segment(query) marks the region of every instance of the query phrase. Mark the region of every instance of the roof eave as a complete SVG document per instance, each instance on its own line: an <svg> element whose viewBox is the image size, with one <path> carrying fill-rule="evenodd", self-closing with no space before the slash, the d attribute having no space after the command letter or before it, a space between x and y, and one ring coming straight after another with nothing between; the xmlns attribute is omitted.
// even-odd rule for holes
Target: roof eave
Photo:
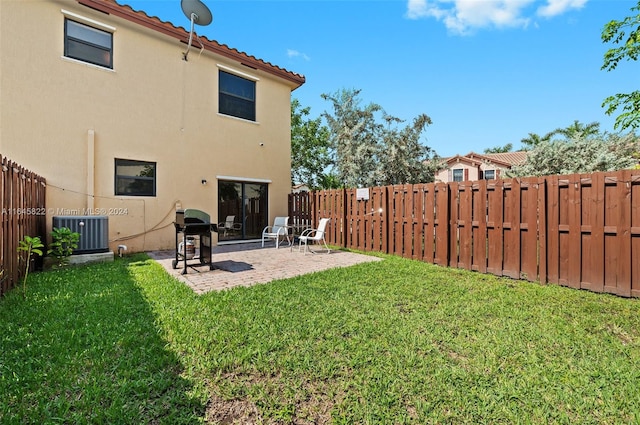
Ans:
<svg viewBox="0 0 640 425"><path fill-rule="evenodd" d="M189 38L189 34L184 28L175 26L171 23L162 21L156 17L152 18L142 12L135 11L129 6L121 5L112 0L76 0L78 3L104 13L116 16L174 38L186 44ZM236 61L251 68L263 71L290 82L293 91L304 84L306 80L304 76L291 72L238 51L238 50L227 47L205 37L201 37L200 42L204 49L216 54Z"/></svg>

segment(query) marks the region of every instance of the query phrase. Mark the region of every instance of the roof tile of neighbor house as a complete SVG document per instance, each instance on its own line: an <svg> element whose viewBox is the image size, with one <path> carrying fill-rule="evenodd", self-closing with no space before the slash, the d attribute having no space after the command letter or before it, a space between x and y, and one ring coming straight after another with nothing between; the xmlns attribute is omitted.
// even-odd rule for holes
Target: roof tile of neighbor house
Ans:
<svg viewBox="0 0 640 425"><path fill-rule="evenodd" d="M137 11L133 9L128 5L120 4L114 0L77 0L79 4L87 6L104 13L111 14L175 38L187 45L189 38L189 31L182 27L177 27L172 23L160 20L158 17L151 17L142 11ZM250 68L264 71L289 81L294 84L294 89L305 83L305 77L265 61L209 39L204 36L198 35L198 43L201 44L203 49L237 61Z"/></svg>
<svg viewBox="0 0 640 425"><path fill-rule="evenodd" d="M493 163L507 167L515 165L520 165L526 161L527 153L526 151L520 151L516 152L497 153L485 154L479 154L474 152L470 152L465 155L458 155L451 157L443 158L443 161L448 164L459 160L476 164L487 163Z"/></svg>

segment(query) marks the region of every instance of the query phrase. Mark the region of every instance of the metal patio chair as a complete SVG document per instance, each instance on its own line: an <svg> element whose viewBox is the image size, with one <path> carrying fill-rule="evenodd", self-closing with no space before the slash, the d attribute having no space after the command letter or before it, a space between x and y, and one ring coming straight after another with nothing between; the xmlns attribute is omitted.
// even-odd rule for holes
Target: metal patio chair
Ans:
<svg viewBox="0 0 640 425"><path fill-rule="evenodd" d="M285 237L291 246L291 241L289 235L289 228L288 223L289 217L275 217L273 226L269 226L265 227L262 233L262 247L264 247L265 239L275 239L276 243L276 250L279 246L279 242L281 238L284 239Z"/></svg>
<svg viewBox="0 0 640 425"><path fill-rule="evenodd" d="M227 232L234 232L239 231L243 228L241 223L235 223L235 215L230 215L226 217L225 221L218 224L218 231L223 233L223 236L227 236Z"/></svg>
<svg viewBox="0 0 640 425"><path fill-rule="evenodd" d="M309 229L305 230L298 236L299 244L299 252L303 243L305 247L305 256L307 251L314 253L316 252L308 248L309 242L313 243L317 243L322 241L328 254L330 250L326 242L325 235L326 231L326 227L330 219L328 218L321 218L317 229Z"/></svg>

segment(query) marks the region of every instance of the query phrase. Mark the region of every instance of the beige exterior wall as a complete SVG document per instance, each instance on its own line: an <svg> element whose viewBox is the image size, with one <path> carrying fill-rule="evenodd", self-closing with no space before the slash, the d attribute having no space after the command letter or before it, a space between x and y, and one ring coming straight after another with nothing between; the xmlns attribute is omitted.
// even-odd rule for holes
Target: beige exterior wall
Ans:
<svg viewBox="0 0 640 425"><path fill-rule="evenodd" d="M448 168L441 170L436 174L435 179L436 182L446 182L453 181L453 169L459 169L468 170L468 181L475 181L479 179L479 168L483 173L487 170L500 170L500 175L504 175L505 167L502 167L495 164L491 164L483 163L479 165L472 165L464 161L450 164ZM463 175L464 177L464 170Z"/></svg>
<svg viewBox="0 0 640 425"><path fill-rule="evenodd" d="M255 70L232 60L192 47L188 61L181 60L186 45L173 38L120 18L98 12L71 1L0 1L0 153L47 178L48 232L54 215L76 214L85 211L109 214L110 247L115 250L123 242L132 251L174 248L175 231L173 225L176 206L205 210L217 223L217 176L227 176L269 182L269 220L287 213L287 196L290 191L290 96L295 84L263 71ZM114 28L113 71L63 57L64 17L63 9ZM256 81L256 123L218 114L218 67ZM115 158L157 162L156 197L114 196Z"/></svg>

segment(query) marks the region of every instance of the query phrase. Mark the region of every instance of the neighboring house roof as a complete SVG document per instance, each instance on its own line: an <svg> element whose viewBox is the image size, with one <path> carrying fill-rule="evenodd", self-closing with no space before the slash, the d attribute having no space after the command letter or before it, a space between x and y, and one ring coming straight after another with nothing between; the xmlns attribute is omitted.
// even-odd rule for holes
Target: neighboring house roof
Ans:
<svg viewBox="0 0 640 425"><path fill-rule="evenodd" d="M479 165L484 163L495 164L503 167L508 168L514 165L519 165L525 162L527 157L527 151L499 153L483 154L479 154L472 151L465 155L458 155L451 157L443 158L444 163L448 166L457 162L465 162L471 165Z"/></svg>
<svg viewBox="0 0 640 425"><path fill-rule="evenodd" d="M114 0L76 0L78 3L102 12L113 15L156 31L165 35L175 38L184 43L188 43L190 32L182 27L177 27L170 22L162 21L157 17L151 17L142 11L137 11L126 5L120 4ZM203 49L239 62L247 67L260 70L289 81L293 84L293 89L300 87L305 81L305 77L252 56L209 39L204 36L198 35L198 43L202 45ZM176 8L179 5L176 0Z"/></svg>

